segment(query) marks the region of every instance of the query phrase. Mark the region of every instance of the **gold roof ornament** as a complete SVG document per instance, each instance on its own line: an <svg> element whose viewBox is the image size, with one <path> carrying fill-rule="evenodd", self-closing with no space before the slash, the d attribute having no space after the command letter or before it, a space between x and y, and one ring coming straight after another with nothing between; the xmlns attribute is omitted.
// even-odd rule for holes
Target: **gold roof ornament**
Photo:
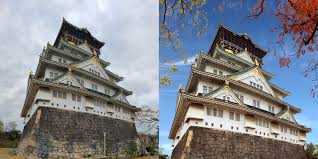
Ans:
<svg viewBox="0 0 318 159"><path fill-rule="evenodd" d="M92 53L93 55L97 55L97 53L95 49L92 49Z"/></svg>
<svg viewBox="0 0 318 159"><path fill-rule="evenodd" d="M76 44L76 43L70 40L71 39L66 39L68 43L75 46Z"/></svg>
<svg viewBox="0 0 318 159"><path fill-rule="evenodd" d="M183 84L179 84L178 91L181 92L182 92L182 88L183 90L182 85Z"/></svg>
<svg viewBox="0 0 318 159"><path fill-rule="evenodd" d="M91 62L96 63L97 65L98 61L96 57L95 57L91 59Z"/></svg>
<svg viewBox="0 0 318 159"><path fill-rule="evenodd" d="M259 63L257 59L253 60L255 61L255 65L258 66L259 66Z"/></svg>

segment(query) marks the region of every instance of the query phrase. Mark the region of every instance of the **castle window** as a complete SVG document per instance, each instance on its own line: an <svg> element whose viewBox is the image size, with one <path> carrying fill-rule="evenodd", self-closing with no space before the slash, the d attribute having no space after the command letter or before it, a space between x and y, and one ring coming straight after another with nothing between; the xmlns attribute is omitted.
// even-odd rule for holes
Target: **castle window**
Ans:
<svg viewBox="0 0 318 159"><path fill-rule="evenodd" d="M233 126L231 126L232 131L233 130Z"/></svg>
<svg viewBox="0 0 318 159"><path fill-rule="evenodd" d="M218 71L215 69L213 71L214 74L217 74Z"/></svg>
<svg viewBox="0 0 318 159"><path fill-rule="evenodd" d="M67 60L63 59L63 63L66 63L66 61Z"/></svg>
<svg viewBox="0 0 318 159"><path fill-rule="evenodd" d="M60 58L57 60L62 63L62 59Z"/></svg>
<svg viewBox="0 0 318 159"><path fill-rule="evenodd" d="M221 71L219 71L219 75L223 76L223 72Z"/></svg>
<svg viewBox="0 0 318 159"><path fill-rule="evenodd" d="M67 93L63 92L63 99L66 99L66 94Z"/></svg>
<svg viewBox="0 0 318 159"><path fill-rule="evenodd" d="M77 95L77 102L80 102L81 100L81 96L79 95Z"/></svg>
<svg viewBox="0 0 318 159"><path fill-rule="evenodd" d="M98 88L96 84L92 84L92 89L96 91L98 90Z"/></svg>
<svg viewBox="0 0 318 159"><path fill-rule="evenodd" d="M234 120L234 112L230 112L229 115L230 120Z"/></svg>
<svg viewBox="0 0 318 159"><path fill-rule="evenodd" d="M219 108L218 113L218 117L223 118L223 110L220 110Z"/></svg>
<svg viewBox="0 0 318 159"><path fill-rule="evenodd" d="M284 126L280 125L280 131L283 132L283 127Z"/></svg>
<svg viewBox="0 0 318 159"><path fill-rule="evenodd" d="M105 89L105 93L106 95L110 95L110 90L106 88Z"/></svg>
<svg viewBox="0 0 318 159"><path fill-rule="evenodd" d="M254 100L253 101L253 106L259 108L260 108L260 101Z"/></svg>
<svg viewBox="0 0 318 159"><path fill-rule="evenodd" d="M57 97L57 91L55 90L53 90L53 97Z"/></svg>
<svg viewBox="0 0 318 159"><path fill-rule="evenodd" d="M212 109L208 107L207 108L207 115L210 116L212 115Z"/></svg>
<svg viewBox="0 0 318 159"><path fill-rule="evenodd" d="M209 92L212 92L213 91L213 87L209 87Z"/></svg>
<svg viewBox="0 0 318 159"><path fill-rule="evenodd" d="M243 103L244 101L244 96L240 95L240 99Z"/></svg>
<svg viewBox="0 0 318 159"><path fill-rule="evenodd" d="M217 116L217 109L215 108L213 108L213 116Z"/></svg>
<svg viewBox="0 0 318 159"><path fill-rule="evenodd" d="M222 124L220 124L221 129L222 128Z"/></svg>
<svg viewBox="0 0 318 159"><path fill-rule="evenodd" d="M62 92L58 91L58 98L62 98Z"/></svg>
<svg viewBox="0 0 318 159"><path fill-rule="evenodd" d="M203 93L206 94L207 92L207 86L203 86Z"/></svg>
<svg viewBox="0 0 318 159"><path fill-rule="evenodd" d="M274 113L274 107L272 106L268 106L268 111Z"/></svg>
<svg viewBox="0 0 318 159"><path fill-rule="evenodd" d="M240 121L240 114L239 113L235 113L235 119L236 121Z"/></svg>
<svg viewBox="0 0 318 159"><path fill-rule="evenodd" d="M207 127L208 123L208 122L206 122L205 124Z"/></svg>
<svg viewBox="0 0 318 159"><path fill-rule="evenodd" d="M72 94L72 101L75 101L76 99L76 95L74 94Z"/></svg>

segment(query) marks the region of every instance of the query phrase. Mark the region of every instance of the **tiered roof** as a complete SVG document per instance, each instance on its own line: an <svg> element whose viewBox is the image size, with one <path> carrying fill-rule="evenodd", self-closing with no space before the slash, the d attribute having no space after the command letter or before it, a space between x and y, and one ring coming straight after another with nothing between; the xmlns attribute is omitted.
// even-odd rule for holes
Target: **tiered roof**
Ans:
<svg viewBox="0 0 318 159"><path fill-rule="evenodd" d="M88 28L80 28L70 23L63 18L63 21L57 37L54 43L54 45L56 48L59 44L61 39L64 38L74 42L75 44L87 42L92 50L94 50L99 53L100 48L106 43L100 41L93 36L91 34L87 29Z"/></svg>
<svg viewBox="0 0 318 159"><path fill-rule="evenodd" d="M215 49L217 44L219 45L223 44L222 43L228 47L230 47L233 49L238 51L239 52L245 50L245 48L256 56L261 59L267 54L267 51L266 51L259 47L251 41L251 39L245 34L241 34L233 32L229 29L228 29L221 25L220 24L214 40L211 47L209 51L209 54L213 54L212 53Z"/></svg>

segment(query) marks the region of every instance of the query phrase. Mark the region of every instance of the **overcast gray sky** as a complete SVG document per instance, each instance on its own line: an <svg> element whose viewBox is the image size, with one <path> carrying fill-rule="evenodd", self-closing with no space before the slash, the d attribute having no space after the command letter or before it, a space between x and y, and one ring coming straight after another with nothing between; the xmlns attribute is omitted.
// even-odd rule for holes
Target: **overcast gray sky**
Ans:
<svg viewBox="0 0 318 159"><path fill-rule="evenodd" d="M22 121L20 114L25 98L26 92L28 73L31 70L35 72L39 56L43 48L48 43L53 44L62 22L62 18L65 17L67 21L79 27L86 27L98 39L106 43L102 50L101 58L107 61L111 62L109 69L125 78L121 85L135 93L128 98L131 104L138 105L146 105L154 107L158 107L159 90L158 81L159 77L158 68L159 48L158 19L159 9L157 1L149 0L95 0L53 0L49 1L35 0L22 1L12 0L1 0L0 3L0 72L0 120L6 122L14 120L17 121L20 129L22 128Z"/></svg>

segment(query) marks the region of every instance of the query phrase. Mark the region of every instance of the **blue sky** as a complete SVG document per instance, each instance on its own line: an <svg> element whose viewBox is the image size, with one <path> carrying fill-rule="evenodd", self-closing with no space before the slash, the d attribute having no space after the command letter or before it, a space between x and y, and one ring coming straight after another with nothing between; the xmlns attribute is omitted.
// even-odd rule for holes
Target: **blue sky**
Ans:
<svg viewBox="0 0 318 159"><path fill-rule="evenodd" d="M253 6L247 2L243 2L243 6L241 7L238 1L226 1L223 12L217 11L217 5L221 2L209 1L205 7L205 9L210 13L208 14L209 24L206 34L202 37L197 37L186 31L180 31L179 34L188 55L188 58L191 59L202 50L203 52L207 52L214 38L218 24L222 24L233 31L240 33L245 33L257 44L263 48L268 49L273 48L273 41L277 40L277 34L271 32L271 28L278 25L278 21L276 17L272 15L275 4L269 3L266 4L266 13L257 19L252 20L246 19L249 9ZM279 58L270 51L263 59L264 64L263 69L274 74L275 76L271 81L281 87L291 92L290 96L283 99L287 102L301 109L303 111L295 116L299 123L312 128L312 132L307 135L308 141L318 144L318 118L317 114L318 104L318 97L313 98L310 94L310 90L314 87L313 77L311 76L304 78L304 72L309 56L307 55L299 59L292 59L292 62L289 68L280 68L278 62ZM159 106L160 104L160 145L166 154L171 154L171 142L168 138L169 133L176 109L176 101L177 91L179 84L185 86L189 75L190 65L186 65L177 59L174 51L169 46L161 45L160 48L160 74L165 74L170 66L164 63L165 60L172 61L178 65L178 71L171 76L174 84L170 86L162 86L160 89ZM296 52L290 47L290 43L286 43L284 48L286 52ZM278 55L280 51L278 49Z"/></svg>

